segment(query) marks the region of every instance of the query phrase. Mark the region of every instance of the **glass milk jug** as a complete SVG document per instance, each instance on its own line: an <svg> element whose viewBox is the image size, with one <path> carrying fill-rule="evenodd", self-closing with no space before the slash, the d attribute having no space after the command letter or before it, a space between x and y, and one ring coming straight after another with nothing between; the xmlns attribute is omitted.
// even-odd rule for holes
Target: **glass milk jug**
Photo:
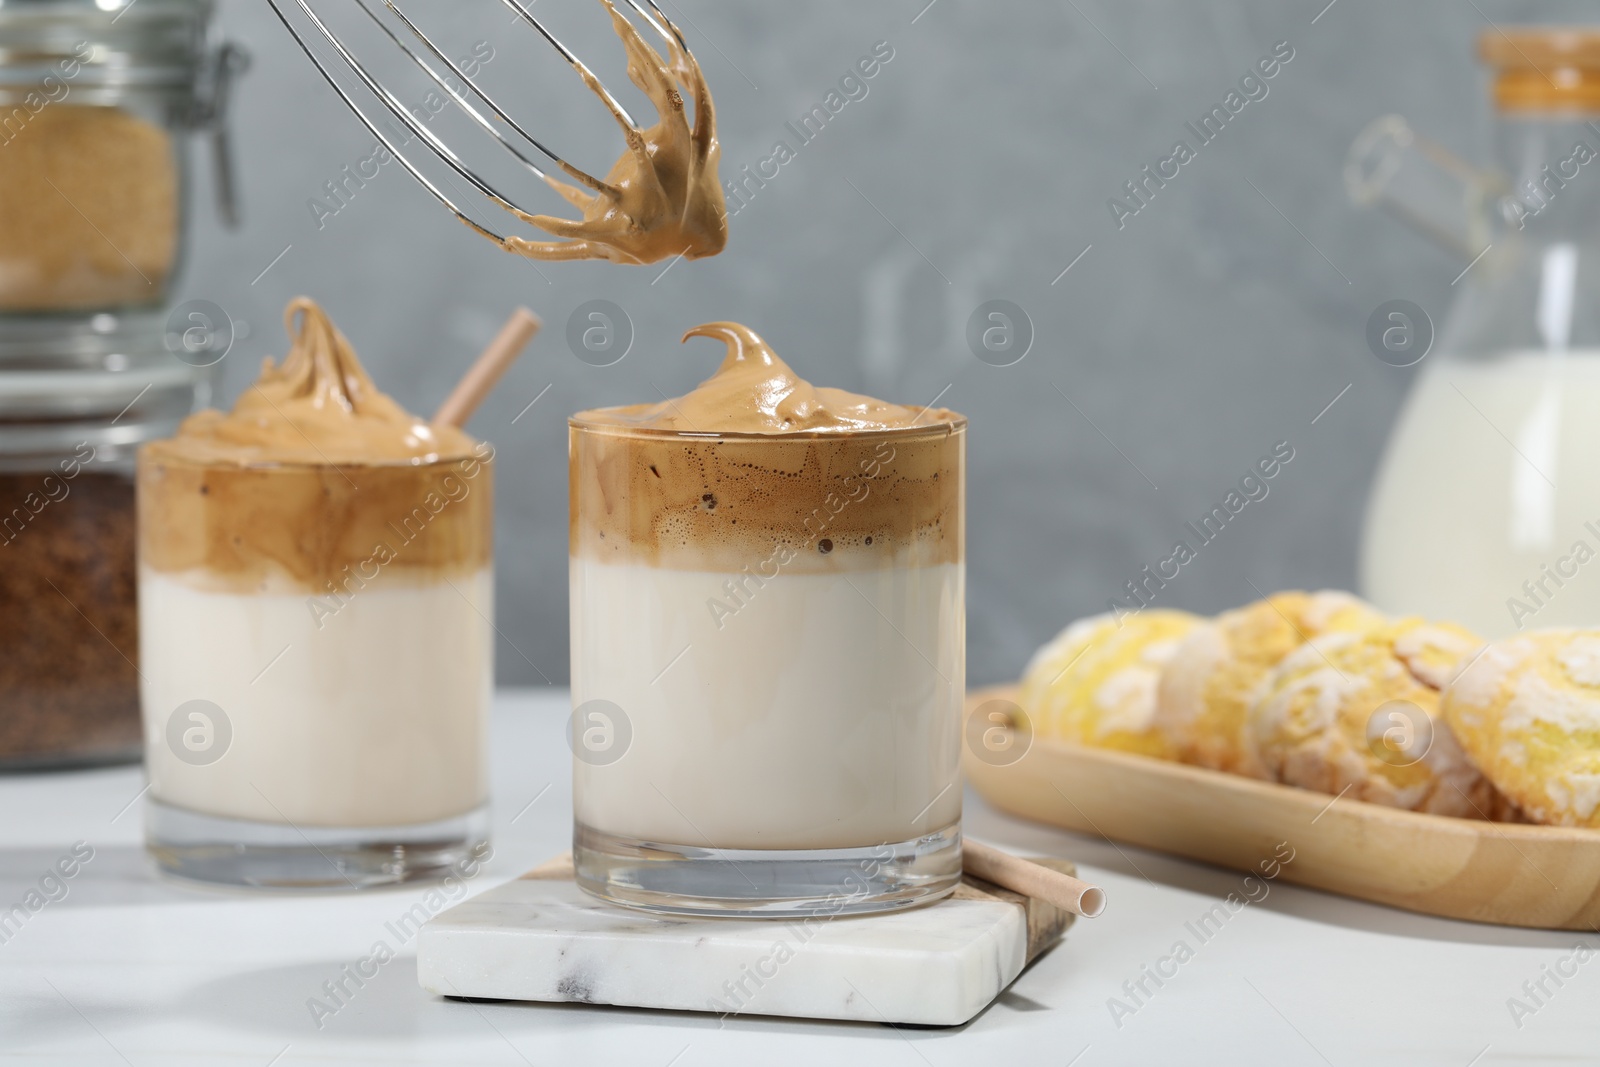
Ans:
<svg viewBox="0 0 1600 1067"><path fill-rule="evenodd" d="M1600 624L1600 168L1600 31L1529 28L1483 33L1479 55L1493 69L1497 145L1505 176L1477 171L1416 135L1395 115L1372 124L1353 146L1345 179L1358 202L1381 203L1471 261L1393 432L1368 501L1361 555L1362 592L1383 609L1457 621L1490 638L1535 628Z"/></svg>

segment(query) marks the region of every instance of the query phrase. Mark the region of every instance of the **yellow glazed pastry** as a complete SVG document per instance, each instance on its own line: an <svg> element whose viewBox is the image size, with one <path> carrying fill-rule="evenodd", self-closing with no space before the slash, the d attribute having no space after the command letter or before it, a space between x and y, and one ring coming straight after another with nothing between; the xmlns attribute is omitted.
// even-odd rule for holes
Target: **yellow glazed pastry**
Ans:
<svg viewBox="0 0 1600 1067"><path fill-rule="evenodd" d="M1147 610L1118 621L1109 613L1075 621L1037 652L1022 680L1020 703L1032 720L1036 735L1170 759L1177 755L1154 724L1157 685L1162 670L1182 640L1205 620L1185 612L1166 610Z"/></svg>
<svg viewBox="0 0 1600 1067"><path fill-rule="evenodd" d="M1271 669L1308 639L1329 633L1360 630L1382 625L1386 618L1374 607L1347 593L1332 591L1311 593L1289 590L1219 615L1213 622L1198 627L1181 643L1164 671L1158 689L1156 723L1181 760L1214 769L1260 777L1268 777L1242 736L1248 711L1258 698Z"/></svg>
<svg viewBox="0 0 1600 1067"><path fill-rule="evenodd" d="M1600 630L1544 630L1494 643L1447 688L1443 702L1443 714L1464 749L1485 775L1535 822L1600 829Z"/></svg>
<svg viewBox="0 0 1600 1067"><path fill-rule="evenodd" d="M1409 617L1371 628L1326 634L1302 645L1273 668L1250 714L1244 735L1268 776L1291 785L1394 807L1468 818L1490 818L1500 807L1489 784L1470 762L1438 715L1440 691L1483 645L1481 639L1457 626Z"/></svg>

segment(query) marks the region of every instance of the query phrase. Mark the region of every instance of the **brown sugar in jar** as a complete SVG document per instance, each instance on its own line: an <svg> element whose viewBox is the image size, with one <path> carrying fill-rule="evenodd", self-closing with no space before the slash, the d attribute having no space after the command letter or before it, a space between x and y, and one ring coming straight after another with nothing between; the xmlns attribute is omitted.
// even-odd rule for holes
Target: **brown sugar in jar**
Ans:
<svg viewBox="0 0 1600 1067"><path fill-rule="evenodd" d="M0 328L20 319L69 319L92 313L156 309L165 302L181 265L188 210L189 144L196 133L208 136L219 217L230 227L239 222L227 110L235 78L248 67L248 52L214 32L215 0L0 0L0 317Z"/></svg>
<svg viewBox="0 0 1600 1067"><path fill-rule="evenodd" d="M179 175L174 141L162 127L120 108L63 104L45 107L23 127L0 138L0 312L53 312L159 303L177 258L179 230Z"/></svg>

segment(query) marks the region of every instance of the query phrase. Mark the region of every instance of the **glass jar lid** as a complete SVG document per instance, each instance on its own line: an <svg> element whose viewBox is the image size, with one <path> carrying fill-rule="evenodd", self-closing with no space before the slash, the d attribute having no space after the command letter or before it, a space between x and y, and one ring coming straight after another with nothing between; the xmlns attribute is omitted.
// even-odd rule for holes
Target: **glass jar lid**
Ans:
<svg viewBox="0 0 1600 1067"><path fill-rule="evenodd" d="M86 442L108 455L131 451L144 441L171 435L185 416L210 402L213 371L179 357L170 349L159 317L95 316L82 325L65 330L62 324L40 320L37 331L20 330L16 321L0 332L0 469L34 469Z"/></svg>
<svg viewBox="0 0 1600 1067"><path fill-rule="evenodd" d="M212 12L212 0L0 0L0 90L23 91L51 85L50 78L101 97L130 89L171 89L187 91L195 82L205 57L207 23Z"/></svg>

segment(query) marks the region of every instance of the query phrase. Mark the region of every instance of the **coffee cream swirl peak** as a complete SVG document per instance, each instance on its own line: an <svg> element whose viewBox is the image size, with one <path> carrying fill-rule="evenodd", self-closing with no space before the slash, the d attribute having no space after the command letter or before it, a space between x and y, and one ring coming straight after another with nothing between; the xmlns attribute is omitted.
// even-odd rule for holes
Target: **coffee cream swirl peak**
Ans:
<svg viewBox="0 0 1600 1067"><path fill-rule="evenodd" d="M728 350L716 373L687 395L655 404L590 410L572 417L570 434L571 550L574 557L686 569L742 572L745 567L821 572L960 562L963 558L964 526L961 494L966 419L948 410L904 406L804 382L754 331L736 323L718 322L695 327L684 336L721 339Z"/></svg>
<svg viewBox="0 0 1600 1067"><path fill-rule="evenodd" d="M965 420L945 409L907 407L833 388L817 387L801 379L777 353L750 328L733 322L711 322L689 329L682 340L701 337L723 341L727 353L714 375L685 396L655 404L605 409L583 413L579 420L683 432L743 434L852 433L955 425Z"/></svg>
<svg viewBox="0 0 1600 1067"><path fill-rule="evenodd" d="M381 574L390 583L474 574L488 566L491 546L492 450L453 426L433 424L410 413L376 388L349 343L316 303L303 297L291 301L284 316L292 347L280 363L265 359L260 379L240 397L231 413L206 410L185 419L174 437L145 444L138 460L139 553L142 566L176 576L202 589L238 592L286 592L345 595Z"/></svg>
<svg viewBox="0 0 1600 1067"><path fill-rule="evenodd" d="M347 339L317 303L306 297L296 297L285 310L285 327L292 345L280 364L265 358L259 379L241 395L231 414L209 409L188 418L167 447L197 461L239 463L415 463L471 454L472 440L455 427L433 425L409 412L376 388Z"/></svg>

